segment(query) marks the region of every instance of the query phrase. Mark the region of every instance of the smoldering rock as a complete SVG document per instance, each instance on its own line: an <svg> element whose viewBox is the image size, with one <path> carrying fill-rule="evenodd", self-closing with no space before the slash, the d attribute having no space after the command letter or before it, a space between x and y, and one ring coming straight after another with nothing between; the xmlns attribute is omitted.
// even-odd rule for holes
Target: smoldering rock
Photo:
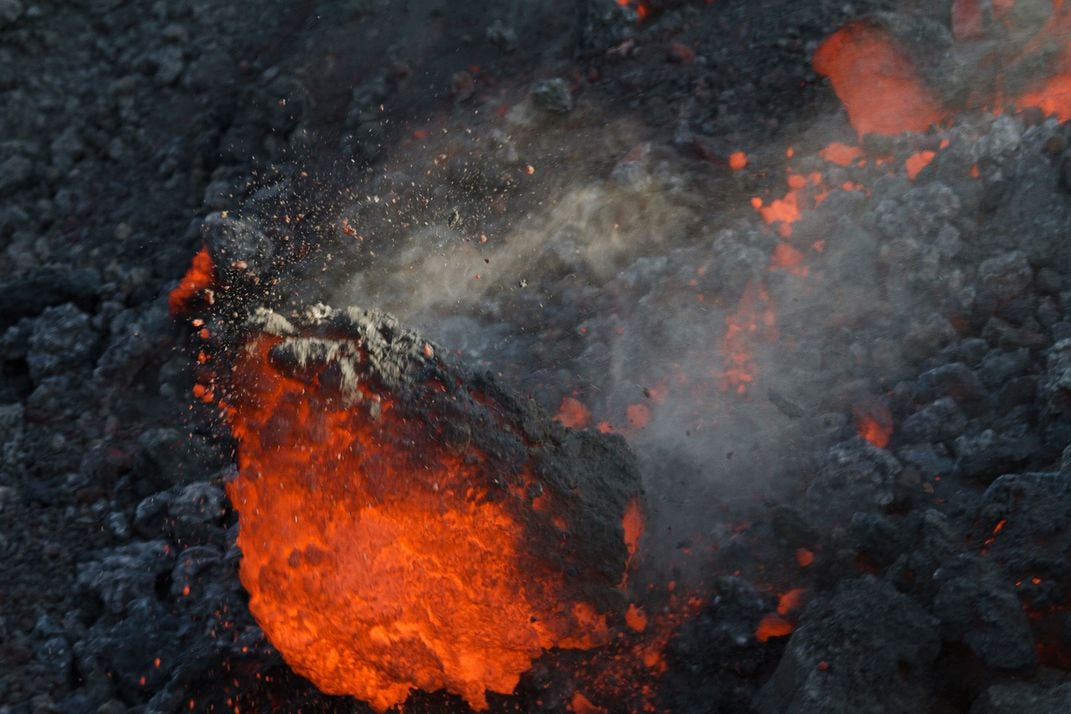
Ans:
<svg viewBox="0 0 1071 714"><path fill-rule="evenodd" d="M1063 472L1030 472L1019 474L1006 474L995 480L984 493L978 514L984 527L993 530L999 522L1004 521L998 532L993 534L993 542L990 546L992 556L1002 562L1009 573L1018 578L1042 577L1061 579L1071 574L1071 565L1067 560L1067 553L1071 552L1071 474Z"/></svg>
<svg viewBox="0 0 1071 714"><path fill-rule="evenodd" d="M760 714L774 714L788 711L800 713L926 711L934 700L930 685L931 667L940 649L936 620L911 599L885 582L868 577L841 581L832 593L815 599L805 609L772 678L759 692L754 703Z"/></svg>
<svg viewBox="0 0 1071 714"><path fill-rule="evenodd" d="M161 605L154 594L136 597L127 604L123 618L114 621L106 617L100 619L89 628L85 635L75 646L79 671L88 678L99 680L102 676L112 681L112 686L135 700L146 687L157 689L166 683L175 664L183 659L183 642L180 636L180 621ZM104 698L111 696L112 687L97 685L98 696ZM159 668L153 664L158 657L161 663Z"/></svg>
<svg viewBox="0 0 1071 714"><path fill-rule="evenodd" d="M814 479L806 491L807 503L812 510L829 515L831 519L847 519L853 512L882 510L894 502L896 495L896 479L903 467L893 455L872 445L861 438L855 438L832 446L821 460Z"/></svg>
<svg viewBox="0 0 1071 714"><path fill-rule="evenodd" d="M198 545L184 549L178 557L174 568L171 574L171 596L177 600L188 596L196 589L199 595L206 589L212 586L219 579L218 568L222 565L223 553L217 548L212 546Z"/></svg>

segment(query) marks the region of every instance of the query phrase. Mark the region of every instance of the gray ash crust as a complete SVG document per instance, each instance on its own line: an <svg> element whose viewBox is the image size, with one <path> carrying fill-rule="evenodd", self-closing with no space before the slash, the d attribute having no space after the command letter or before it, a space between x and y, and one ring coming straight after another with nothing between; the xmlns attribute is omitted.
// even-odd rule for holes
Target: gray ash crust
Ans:
<svg viewBox="0 0 1071 714"><path fill-rule="evenodd" d="M438 60L430 76L419 46L394 41L404 26L383 2L309 5L223 3L141 9L110 2L30 3L6 1L0 9L0 89L4 96L0 228L0 374L0 552L9 574L0 585L0 712L177 711L194 698L199 708L229 709L227 697L244 705L310 711L363 711L353 700L325 697L288 671L252 623L237 581L233 514L220 498L234 448L210 407L188 408L191 359L201 344L170 322L160 293L174 284L221 210L267 235L272 257L265 271L231 275L239 293L252 277L265 283L211 318L224 330L243 319L255 296L279 309L293 279L335 247L325 229L347 200L328 191L346 170L380 166L409 131L400 117L424 116L428 105L464 111L448 80L461 68ZM858 288L940 295L917 309L854 311L847 328L814 340L799 364L828 400L782 386L774 391L800 409L776 407L748 418L784 431L796 454L772 459L785 483L762 505L721 493L708 501L722 549L710 573L741 571L745 577L712 584L704 616L685 624L671 646L662 695L674 711L751 711L753 702L800 702L801 711L827 711L846 691L864 706L884 684L855 669L815 678L808 667L835 661L842 632L910 655L896 676L939 711L1068 711L1066 674L1028 663L1026 639L1068 643L1066 487L1069 477L1066 339L1071 338L1066 260L1067 133L1018 118L995 126L982 118L959 127L984 145L954 142L911 184L862 175L874 197L830 196L826 211L844 212L876 268L859 276ZM566 74L564 55L588 58L601 77L581 86L581 96L642 116L657 159L711 161L751 141L781 152L795 117L834 112L838 103L806 63L815 44L850 18L897 3L782 3L756 15L753 3L719 2L700 14L686 3L661 2L653 22L637 29L624 19L586 39L569 9L542 2L406 16L412 28L433 22L441 40L426 56L462 56L523 84ZM755 561L790 557L799 546L816 551L813 570L780 569L783 583L812 586L822 596L799 619L807 635L759 645L748 633L777 603ZM727 256L710 285L730 302L773 244L753 223L676 254L683 263L715 250ZM567 328L541 333L549 315L603 315L615 302L584 297L537 310L519 299L530 341L517 340L508 355L582 353ZM902 468L873 472L872 447L852 438L850 404L858 388L887 402L898 430L888 451ZM674 260L649 257L608 284L622 300L675 309ZM811 477L838 478L827 464L848 454L876 490L860 494L847 521L830 515L821 499L805 499ZM912 648L894 615L876 611L870 597L887 582L940 621L940 652ZM571 690L540 664L519 688L520 700L561 711ZM536 389L583 363L546 367L528 381L482 351L509 383L554 408L556 399ZM431 207L439 217L481 186L468 168ZM644 457L682 474L702 468L672 449ZM418 693L412 711L465 711L457 700ZM936 136L872 144L899 154L936 146ZM668 60L667 44L702 42L691 65ZM840 127L816 127L801 155L847 133ZM789 647L794 654L770 692L754 698ZM914 419L910 443L900 436L903 420L925 411L951 420ZM1010 606L1012 594L1029 608L1030 637ZM915 2L930 19L945 17L949 3ZM312 219L281 231L275 218L303 212ZM751 522L741 533L728 533L722 514ZM830 596L844 621L823 629ZM603 54L631 35L639 52ZM863 614L874 618L882 639L855 626ZM589 382L607 365L592 348ZM492 698L495 710L518 711L516 699ZM289 259L300 260L278 287L276 272ZM474 318L492 331L502 326L493 313ZM373 262L337 258L346 269L367 269ZM471 225L494 214L461 210ZM622 162L621 180L630 180L638 164ZM977 159L982 181L962 179ZM562 286L573 266L558 256ZM876 379L858 355L886 370ZM937 669L934 686L915 662ZM542 295L574 295L550 283ZM563 54L542 52L558 41Z"/></svg>
<svg viewBox="0 0 1071 714"><path fill-rule="evenodd" d="M478 477L485 481L472 484L485 498L506 508L526 530L523 572L553 578L563 584L565 599L590 603L612 618L622 619L628 595L619 589L628 559L621 520L633 499L642 506L642 487L634 459L622 436L566 429L552 419L531 399L520 399L501 386L492 374L474 372L441 356L449 353L382 312L351 307L338 309L320 305L290 317L258 309L240 334L252 336L272 335L282 339L269 350L269 364L278 373L308 384L317 403L336 404L368 421L377 442L418 459L423 451L436 460L441 450L462 460L479 459ZM241 410L243 384L223 392ZM391 418L381 427L380 403L391 402ZM565 539L552 520L556 515L569 525ZM533 501L545 497L550 513L537 511ZM431 487L414 481L413 488ZM522 492L522 496L511 495L511 488Z"/></svg>

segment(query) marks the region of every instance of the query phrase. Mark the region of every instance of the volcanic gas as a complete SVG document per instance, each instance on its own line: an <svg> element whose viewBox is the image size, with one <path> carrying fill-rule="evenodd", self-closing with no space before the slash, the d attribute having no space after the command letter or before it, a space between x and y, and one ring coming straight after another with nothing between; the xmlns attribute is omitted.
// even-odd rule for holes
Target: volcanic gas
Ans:
<svg viewBox="0 0 1071 714"><path fill-rule="evenodd" d="M294 670L309 678L324 692L357 696L381 711L405 701L411 689L452 691L478 710L487 708L487 692L510 693L536 657L551 648L591 648L609 641L609 622L624 617L627 601L619 588L638 533L640 494L638 474L620 437L569 431L487 381L446 366L432 345L378 313L324 309L293 325L275 314L263 313L235 364L227 397L241 473L227 490L240 516L241 579L250 594L250 608L267 635Z"/></svg>

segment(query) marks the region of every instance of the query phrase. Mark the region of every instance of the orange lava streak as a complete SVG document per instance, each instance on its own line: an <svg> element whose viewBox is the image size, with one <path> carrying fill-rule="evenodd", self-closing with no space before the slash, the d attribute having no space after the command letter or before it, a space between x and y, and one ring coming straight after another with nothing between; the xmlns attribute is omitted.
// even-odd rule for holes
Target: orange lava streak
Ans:
<svg viewBox="0 0 1071 714"><path fill-rule="evenodd" d="M748 282L735 312L725 317L726 328L720 350L724 360L724 367L719 377L719 389L744 394L756 377L757 369L755 364L754 343L760 339L768 340L777 339L776 316L769 296L764 286L753 281Z"/></svg>
<svg viewBox="0 0 1071 714"><path fill-rule="evenodd" d="M638 499L632 499L627 506L622 521L625 543L630 561L635 554L638 548L639 541L646 527L646 522L642 504Z"/></svg>
<svg viewBox="0 0 1071 714"><path fill-rule="evenodd" d="M378 419L366 406L377 398L362 391L365 407L341 404L327 392L274 370L269 359L275 338L258 338L236 364L233 376L237 398L231 410L232 430L239 443L239 477L226 487L240 518L241 581L250 594L250 610L289 665L326 693L354 695L381 711L405 701L411 689L446 690L460 695L476 710L486 709L486 691L510 693L535 658L551 647L588 648L610 639L605 617L585 602L568 602L555 578L532 572L522 554L526 536L524 527L494 493L483 492L488 479L480 473L482 453L450 453L433 439L413 441L413 429L382 399Z"/></svg>
<svg viewBox="0 0 1071 714"><path fill-rule="evenodd" d="M915 153L906 159L904 165L909 179L914 181L918 174L932 161L936 154L934 151L925 150Z"/></svg>
<svg viewBox="0 0 1071 714"><path fill-rule="evenodd" d="M813 63L816 72L829 78L837 95L845 106L850 122L860 137L868 133L892 135L913 131L920 132L945 118L947 111L921 79L909 58L886 32L862 23L851 23L827 38L814 54Z"/></svg>
<svg viewBox="0 0 1071 714"><path fill-rule="evenodd" d="M169 294L169 308L172 316L179 315L187 309L188 304L204 290L212 285L214 278L214 266L212 258L206 245L196 253L188 270L177 286Z"/></svg>
<svg viewBox="0 0 1071 714"><path fill-rule="evenodd" d="M763 617L756 628L755 635L756 640L760 642L765 642L774 637L782 637L791 634L794 630L794 623L775 613L769 613Z"/></svg>

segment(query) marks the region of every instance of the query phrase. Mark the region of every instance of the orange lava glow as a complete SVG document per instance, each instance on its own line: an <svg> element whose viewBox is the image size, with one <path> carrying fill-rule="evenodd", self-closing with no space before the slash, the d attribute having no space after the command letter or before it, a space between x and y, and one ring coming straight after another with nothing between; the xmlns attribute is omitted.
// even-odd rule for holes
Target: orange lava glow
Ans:
<svg viewBox="0 0 1071 714"><path fill-rule="evenodd" d="M912 155L905 160L905 169L909 179L913 181L922 170L932 161L936 154L934 151L919 151Z"/></svg>
<svg viewBox="0 0 1071 714"><path fill-rule="evenodd" d="M756 628L754 635L757 641L765 642L774 637L782 637L791 634L795 628L795 623L791 616L804 605L807 594L807 590L803 588L794 588L782 594L779 598L776 613L769 613L762 618Z"/></svg>
<svg viewBox="0 0 1071 714"><path fill-rule="evenodd" d="M632 404L627 406L626 413L628 422L631 428L636 429L642 429L646 427L650 421L651 416L649 408L643 404Z"/></svg>
<svg viewBox="0 0 1071 714"><path fill-rule="evenodd" d="M833 142L819 152L819 156L826 161L844 167L848 166L863 155L863 151L860 147L838 142Z"/></svg>
<svg viewBox="0 0 1071 714"><path fill-rule="evenodd" d="M306 382L274 368L270 351L279 338L259 337L249 344L233 370L233 394L228 395L231 425L238 444L239 477L227 485L228 494L240 517L241 581L249 593L251 613L290 666L326 693L354 695L381 712L405 701L412 689L456 692L476 711L487 708L486 692L510 693L536 657L551 648L592 648L610 640L606 619L591 603L570 599L556 566L525 548L533 537L517 510L552 508L552 493L524 497L527 471L511 475L483 452L450 450L428 432L429 424L398 415L399 407L361 383L358 403L346 403L328 388L319 388L320 375ZM642 507L635 501L624 515L626 539L631 553L642 529ZM509 478L523 485L495 488ZM568 525L558 516L547 529Z"/></svg>
<svg viewBox="0 0 1071 714"><path fill-rule="evenodd" d="M769 613L763 617L756 628L754 635L757 641L761 642L765 642L774 637L781 637L789 635L794 631L794 623L787 619L775 613Z"/></svg>
<svg viewBox="0 0 1071 714"><path fill-rule="evenodd" d="M638 548L639 541L642 536L646 526L645 516L642 505L639 500L633 499L627 506L622 521L624 540L630 559L634 556Z"/></svg>
<svg viewBox="0 0 1071 714"><path fill-rule="evenodd" d="M630 604L625 616L627 625L636 632L642 632L646 629L648 621L646 614L634 604Z"/></svg>
<svg viewBox="0 0 1071 714"><path fill-rule="evenodd" d="M720 349L724 362L724 367L718 378L719 390L745 394L757 375L754 351L756 341L777 339L776 317L770 298L764 286L754 281L749 281L734 312L726 316L726 328Z"/></svg>
<svg viewBox="0 0 1071 714"><path fill-rule="evenodd" d="M877 400L868 400L854 404L853 409L858 435L873 445L878 448L885 448L890 441L893 431L893 422L891 413L884 403Z"/></svg>
<svg viewBox="0 0 1071 714"><path fill-rule="evenodd" d="M729 166L733 171L741 170L747 167L748 163L748 157L746 153L742 151L732 152L729 158Z"/></svg>
<svg viewBox="0 0 1071 714"><path fill-rule="evenodd" d="M951 24L954 37L958 40L973 39L982 35L984 26L981 4L981 0L954 0L951 10Z"/></svg>
<svg viewBox="0 0 1071 714"><path fill-rule="evenodd" d="M851 23L827 38L814 54L813 63L816 72L829 78L837 95L845 106L850 122L860 137L869 133L895 135L905 132L921 132L944 119L948 112L921 79L910 59L886 32L863 23Z"/></svg>
<svg viewBox="0 0 1071 714"><path fill-rule="evenodd" d="M807 592L805 588L794 588L782 594L779 598L777 610L778 614L784 616L788 615L800 609L804 603Z"/></svg>
<svg viewBox="0 0 1071 714"><path fill-rule="evenodd" d="M569 707L571 712L575 714L605 714L606 710L593 704L585 695L580 692L575 692L570 701Z"/></svg>
<svg viewBox="0 0 1071 714"><path fill-rule="evenodd" d="M214 266L212 258L206 245L195 255L189 268L179 283L169 294L169 308L172 316L178 315L186 311L190 303L212 285L214 278Z"/></svg>
<svg viewBox="0 0 1071 714"><path fill-rule="evenodd" d="M557 414L554 419L569 428L583 428L589 426L591 422L591 414L587 407L581 402L573 397L565 396L562 400Z"/></svg>
<svg viewBox="0 0 1071 714"><path fill-rule="evenodd" d="M804 257L803 253L786 243L781 243L776 246L770 262L770 270L778 270L801 276L806 276L809 272L804 263Z"/></svg>

